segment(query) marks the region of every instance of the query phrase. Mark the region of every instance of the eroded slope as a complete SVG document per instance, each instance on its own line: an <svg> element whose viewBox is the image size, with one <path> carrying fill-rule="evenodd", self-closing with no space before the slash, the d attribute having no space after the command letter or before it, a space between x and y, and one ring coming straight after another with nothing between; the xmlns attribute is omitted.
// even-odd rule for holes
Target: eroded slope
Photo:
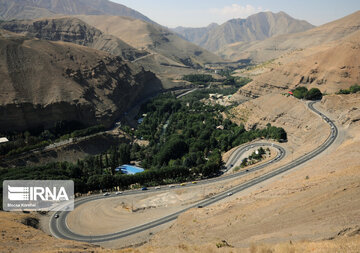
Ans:
<svg viewBox="0 0 360 253"><path fill-rule="evenodd" d="M125 62L121 57L112 56L104 52L68 43L46 41L28 38L10 33L5 31L1 31L0 38L0 77L1 81L0 108L0 122L1 130L16 129L21 130L39 126L52 127L59 121L78 121L86 125L98 124L102 123L108 126L125 111L140 99L149 94L161 90L161 84L154 74Z"/></svg>

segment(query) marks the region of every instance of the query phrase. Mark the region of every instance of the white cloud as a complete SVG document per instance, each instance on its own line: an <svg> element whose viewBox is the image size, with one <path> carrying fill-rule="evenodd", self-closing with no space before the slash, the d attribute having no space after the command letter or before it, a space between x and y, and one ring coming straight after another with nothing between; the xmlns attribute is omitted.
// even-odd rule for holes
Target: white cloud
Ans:
<svg viewBox="0 0 360 253"><path fill-rule="evenodd" d="M215 8L209 9L209 13L222 19L227 20L234 18L245 18L249 16L250 15L263 11L262 7L255 7L249 4L244 6L237 4L233 4L229 6L225 6L222 8Z"/></svg>

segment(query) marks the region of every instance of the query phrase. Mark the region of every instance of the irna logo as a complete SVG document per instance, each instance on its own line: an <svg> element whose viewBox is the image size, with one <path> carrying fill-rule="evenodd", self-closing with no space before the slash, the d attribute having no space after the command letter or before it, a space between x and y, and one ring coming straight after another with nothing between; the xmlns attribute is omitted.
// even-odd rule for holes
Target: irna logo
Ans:
<svg viewBox="0 0 360 253"><path fill-rule="evenodd" d="M52 187L52 190L48 187L13 187L9 185L8 186L8 199L12 201L36 201L40 200L45 201L52 201L69 200L69 198L64 187Z"/></svg>
<svg viewBox="0 0 360 253"><path fill-rule="evenodd" d="M3 209L6 211L71 211L74 209L74 182L71 180L5 180L3 183Z"/></svg>

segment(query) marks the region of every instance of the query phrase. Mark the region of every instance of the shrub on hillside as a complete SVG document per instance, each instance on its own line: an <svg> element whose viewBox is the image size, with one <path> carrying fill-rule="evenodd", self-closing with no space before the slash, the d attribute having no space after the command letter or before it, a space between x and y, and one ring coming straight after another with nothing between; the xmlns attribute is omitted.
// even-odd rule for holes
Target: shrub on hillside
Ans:
<svg viewBox="0 0 360 253"><path fill-rule="evenodd" d="M348 89L340 89L340 91L336 93L339 94L350 94L360 92L360 86L357 84L356 84L352 86Z"/></svg>

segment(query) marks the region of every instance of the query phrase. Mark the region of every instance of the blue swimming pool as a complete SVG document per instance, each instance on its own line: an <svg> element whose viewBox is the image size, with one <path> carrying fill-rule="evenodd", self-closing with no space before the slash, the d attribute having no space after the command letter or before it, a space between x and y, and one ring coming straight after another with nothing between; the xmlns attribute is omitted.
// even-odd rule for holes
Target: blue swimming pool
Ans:
<svg viewBox="0 0 360 253"><path fill-rule="evenodd" d="M136 166L130 165L123 165L121 166L117 168L116 167L116 171L120 171L120 169L122 173L131 175L143 172L144 170L145 169Z"/></svg>

